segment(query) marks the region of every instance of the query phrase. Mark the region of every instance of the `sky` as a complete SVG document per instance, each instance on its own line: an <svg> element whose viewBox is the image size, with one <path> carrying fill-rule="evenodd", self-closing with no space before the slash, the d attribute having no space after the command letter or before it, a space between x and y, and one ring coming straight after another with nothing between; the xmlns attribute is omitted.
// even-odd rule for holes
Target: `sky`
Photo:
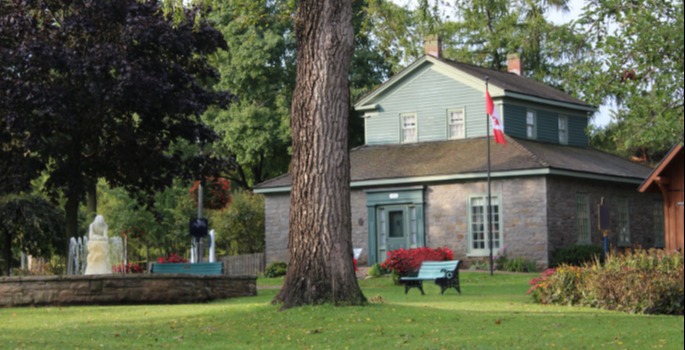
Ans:
<svg viewBox="0 0 685 350"><path fill-rule="evenodd" d="M549 10L547 13L549 19L557 24L562 24L570 22L570 21L578 18L584 5L584 0L569 0L569 12L564 12L553 10ZM609 110L609 106L603 105L599 107L599 112L595 114L592 123L596 126L606 126L611 120ZM415 6L417 0L390 0L401 6L411 5L409 6Z"/></svg>

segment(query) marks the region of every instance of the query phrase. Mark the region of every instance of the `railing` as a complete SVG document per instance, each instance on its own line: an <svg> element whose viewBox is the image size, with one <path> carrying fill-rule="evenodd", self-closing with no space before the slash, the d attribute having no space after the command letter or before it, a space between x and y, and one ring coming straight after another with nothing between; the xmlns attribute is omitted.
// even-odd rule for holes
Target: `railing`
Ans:
<svg viewBox="0 0 685 350"><path fill-rule="evenodd" d="M265 269L265 253L256 253L254 254L249 254L233 256L227 256L221 257L218 259L224 263L224 275L229 275L233 276L240 275L258 275L263 273Z"/></svg>

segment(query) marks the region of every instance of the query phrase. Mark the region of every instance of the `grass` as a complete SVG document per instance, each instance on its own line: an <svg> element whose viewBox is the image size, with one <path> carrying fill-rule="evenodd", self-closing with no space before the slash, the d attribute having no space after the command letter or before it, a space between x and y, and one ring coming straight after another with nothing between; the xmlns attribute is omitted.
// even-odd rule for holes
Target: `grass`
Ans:
<svg viewBox="0 0 685 350"><path fill-rule="evenodd" d="M416 288L405 295L403 287L393 285L389 277L360 281L364 294L372 301L368 307L334 307L329 305L297 308L281 312L270 303L283 279L258 279L259 296L226 300L207 304L89 307L0 308L0 349L153 349L371 349L672 349L684 349L683 317L635 315L571 306L545 306L533 304L525 293L532 274L497 274L492 277L485 273L466 272L462 274L462 296L451 290L441 297L438 286L426 284L426 295L422 297Z"/></svg>

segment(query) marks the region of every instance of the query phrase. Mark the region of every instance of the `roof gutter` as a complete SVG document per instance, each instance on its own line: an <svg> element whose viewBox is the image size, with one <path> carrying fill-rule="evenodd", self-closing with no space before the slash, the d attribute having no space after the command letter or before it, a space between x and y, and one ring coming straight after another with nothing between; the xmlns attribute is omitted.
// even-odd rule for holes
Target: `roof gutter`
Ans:
<svg viewBox="0 0 685 350"><path fill-rule="evenodd" d="M515 92L505 90L505 96L527 101L543 104L551 105L559 107L575 109L582 110L588 112L595 112L599 109L597 107L589 105L578 104L566 102L533 96Z"/></svg>
<svg viewBox="0 0 685 350"><path fill-rule="evenodd" d="M586 179L639 185L643 180L642 178L633 178L572 171L560 169L546 168L537 169L491 172L491 178L501 178L531 176L540 176L553 175ZM435 183L464 180L482 179L487 177L487 172L478 172L476 173L460 174L427 176L403 178L398 178L378 179L354 181L350 183L350 188L359 188L377 186L384 186ZM253 193L264 194L286 193L292 191L292 186L281 186L278 187L255 189Z"/></svg>

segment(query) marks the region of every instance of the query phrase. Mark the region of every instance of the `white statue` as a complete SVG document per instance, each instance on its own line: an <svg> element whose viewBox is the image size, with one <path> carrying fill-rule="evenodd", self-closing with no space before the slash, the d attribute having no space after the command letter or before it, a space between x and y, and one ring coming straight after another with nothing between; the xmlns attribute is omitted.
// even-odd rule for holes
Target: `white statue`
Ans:
<svg viewBox="0 0 685 350"><path fill-rule="evenodd" d="M107 226L102 215L97 215L89 227L89 234L87 246L88 247L87 264L86 269L84 274L88 275L99 274L112 274L112 269L109 256L109 243L107 233Z"/></svg>

